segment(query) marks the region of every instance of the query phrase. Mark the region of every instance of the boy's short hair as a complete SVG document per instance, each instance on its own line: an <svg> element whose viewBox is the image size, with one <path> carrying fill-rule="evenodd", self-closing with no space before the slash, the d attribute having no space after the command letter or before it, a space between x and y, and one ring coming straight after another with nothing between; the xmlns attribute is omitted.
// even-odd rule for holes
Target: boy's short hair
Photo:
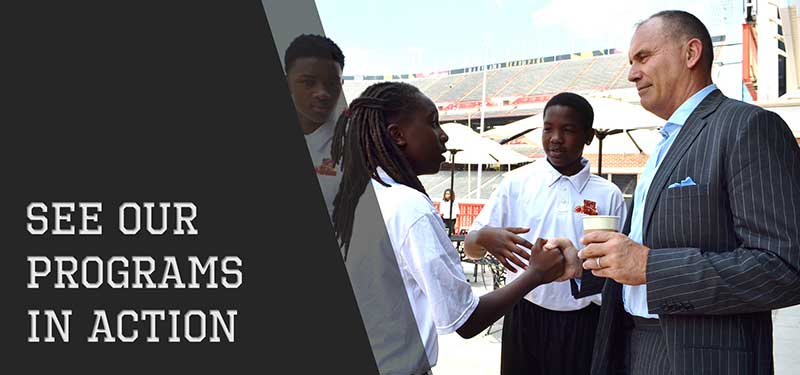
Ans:
<svg viewBox="0 0 800 375"><path fill-rule="evenodd" d="M323 36L311 34L302 34L293 40L285 52L284 57L284 64L287 74L297 59L311 57L315 58L330 59L338 63L343 70L344 66L344 55L340 48L330 39Z"/></svg>
<svg viewBox="0 0 800 375"><path fill-rule="evenodd" d="M572 108L581 117L582 125L584 126L584 130L591 130L593 127L593 123L594 115L593 110L589 102L583 97L577 94L568 92L563 92L552 97L546 104L544 109L543 116L545 115L549 107L557 105L566 106Z"/></svg>

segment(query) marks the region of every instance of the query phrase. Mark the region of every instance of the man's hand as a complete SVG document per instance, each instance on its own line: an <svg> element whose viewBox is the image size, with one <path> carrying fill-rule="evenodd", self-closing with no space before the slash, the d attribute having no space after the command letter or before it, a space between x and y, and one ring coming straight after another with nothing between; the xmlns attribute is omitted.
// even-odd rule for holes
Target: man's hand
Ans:
<svg viewBox="0 0 800 375"><path fill-rule="evenodd" d="M626 285L640 285L646 283L646 270L649 248L637 243L621 233L597 231L587 234L582 241L587 246L578 253L579 257L584 260L583 268L591 271L595 276L609 278Z"/></svg>
<svg viewBox="0 0 800 375"><path fill-rule="evenodd" d="M530 256L521 246L531 249L534 245L518 235L529 231L529 228L509 227L501 228L485 227L478 231L477 244L482 247L491 254L504 266L511 272L516 272L517 270L511 263L522 269L526 269L527 266L520 258L528 260Z"/></svg>
<svg viewBox="0 0 800 375"><path fill-rule="evenodd" d="M563 275L554 281L564 281L575 278L581 278L583 269L582 261L578 256L578 250L570 240L566 238L550 238L544 246L544 249L549 250L560 250L565 259L565 269Z"/></svg>
<svg viewBox="0 0 800 375"><path fill-rule="evenodd" d="M544 239L538 239L532 248L529 265L526 274L531 274L535 275L535 279L539 280L541 284L552 282L562 276L565 264L564 257L561 252L555 249L551 250L543 249L546 242Z"/></svg>

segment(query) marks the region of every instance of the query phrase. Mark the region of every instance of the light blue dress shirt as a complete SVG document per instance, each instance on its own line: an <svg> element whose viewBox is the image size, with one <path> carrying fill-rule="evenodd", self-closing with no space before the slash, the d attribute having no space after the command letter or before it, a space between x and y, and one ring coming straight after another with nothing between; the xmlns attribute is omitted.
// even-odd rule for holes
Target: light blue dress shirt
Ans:
<svg viewBox="0 0 800 375"><path fill-rule="evenodd" d="M645 200L654 176L659 168L661 162L679 133L686 120L707 95L717 89L717 85L711 84L696 93L687 100L674 112L660 131L663 137L649 158L645 166L640 179L635 190L633 211L631 219L631 229L629 238L638 243L643 244L643 227ZM659 318L654 314L649 314L647 303L647 288L644 284L635 286L623 285L623 298L625 311L633 315L645 318Z"/></svg>

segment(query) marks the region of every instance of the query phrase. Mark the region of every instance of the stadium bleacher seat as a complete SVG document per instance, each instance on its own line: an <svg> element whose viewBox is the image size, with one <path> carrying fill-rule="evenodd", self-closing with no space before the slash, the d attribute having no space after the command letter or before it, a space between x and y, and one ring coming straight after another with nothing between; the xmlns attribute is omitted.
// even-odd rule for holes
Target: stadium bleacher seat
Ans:
<svg viewBox="0 0 800 375"><path fill-rule="evenodd" d="M634 88L633 84L626 80L629 69L627 55L619 54L603 55L527 64L488 70L486 76L486 98L494 106L486 111L502 111L499 107L508 106L507 112L512 113L516 111L515 106L521 103L538 103L559 92L572 91L585 94L598 91ZM477 103L481 100L483 73L478 70L466 73L437 75L423 78L411 78L404 81L416 86L436 103L442 105L443 110L472 111L477 110ZM371 79L361 80L349 79L344 82L344 95L349 100L354 99L370 85L380 81Z"/></svg>

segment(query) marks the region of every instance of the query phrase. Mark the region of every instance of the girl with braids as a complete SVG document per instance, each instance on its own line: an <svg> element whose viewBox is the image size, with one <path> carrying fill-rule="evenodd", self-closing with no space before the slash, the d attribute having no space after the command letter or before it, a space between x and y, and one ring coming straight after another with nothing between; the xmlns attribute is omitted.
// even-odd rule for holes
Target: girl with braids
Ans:
<svg viewBox="0 0 800 375"><path fill-rule="evenodd" d="M332 156L335 163L343 163L343 177L334 205L334 229L347 260L357 203L373 196L364 192L372 184L411 308L430 366L436 365L438 352L437 335L455 332L465 338L471 338L497 320L529 291L560 276L564 267L564 258L558 250L543 250L544 240L538 241L530 257L530 266L513 282L479 298L475 296L465 278L458 254L444 230L442 220L417 176L437 173L443 161L447 136L439 126L437 109L433 102L412 85L398 82L381 82L368 87L338 121L333 140ZM391 329L383 326L371 327L365 322L367 330ZM369 313L370 305L361 305L362 314ZM380 363L379 352L375 358Z"/></svg>

